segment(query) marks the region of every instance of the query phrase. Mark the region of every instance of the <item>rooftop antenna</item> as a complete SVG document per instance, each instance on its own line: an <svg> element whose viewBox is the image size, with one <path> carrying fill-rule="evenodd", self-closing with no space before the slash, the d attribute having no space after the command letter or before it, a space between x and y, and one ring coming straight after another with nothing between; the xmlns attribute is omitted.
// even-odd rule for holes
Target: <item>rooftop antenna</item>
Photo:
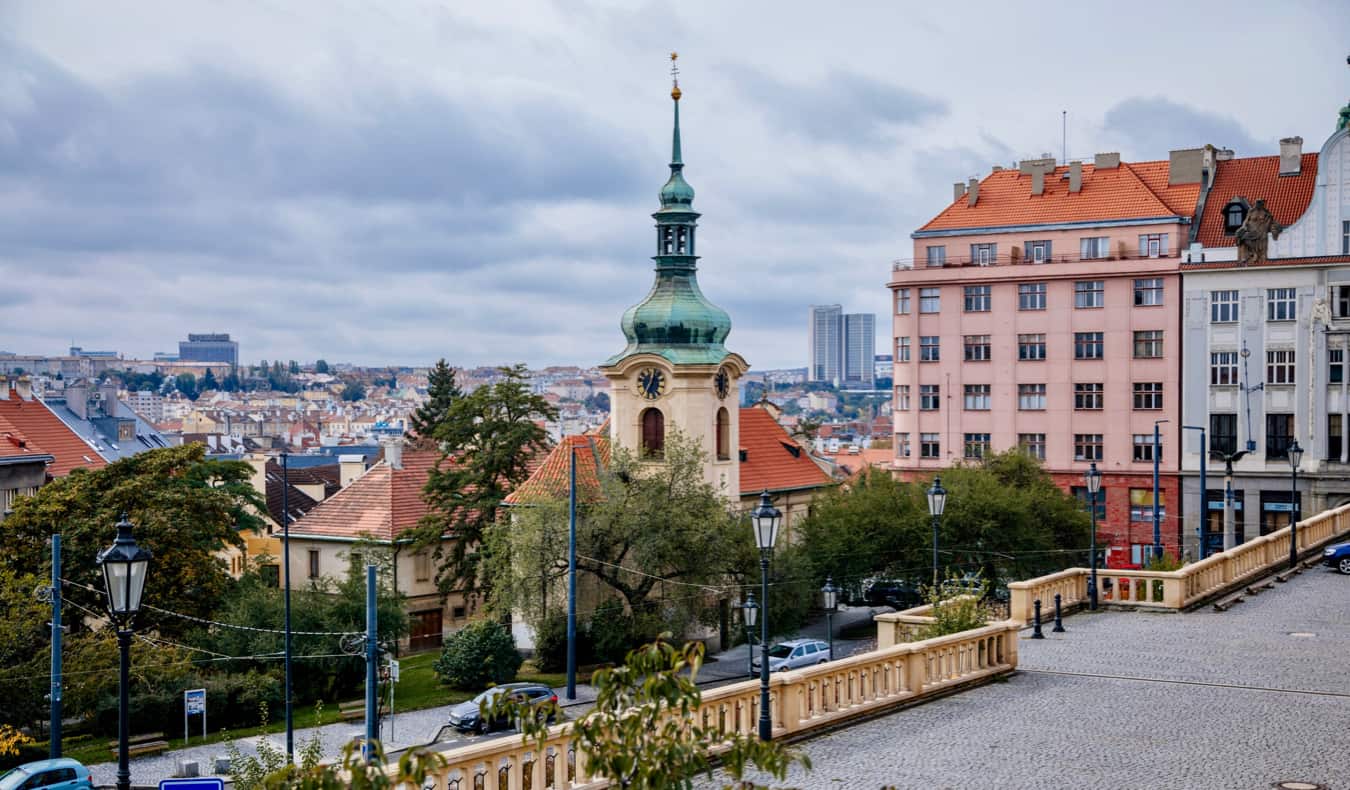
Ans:
<svg viewBox="0 0 1350 790"><path fill-rule="evenodd" d="M1067 110L1062 110L1062 156L1061 163L1067 164Z"/></svg>

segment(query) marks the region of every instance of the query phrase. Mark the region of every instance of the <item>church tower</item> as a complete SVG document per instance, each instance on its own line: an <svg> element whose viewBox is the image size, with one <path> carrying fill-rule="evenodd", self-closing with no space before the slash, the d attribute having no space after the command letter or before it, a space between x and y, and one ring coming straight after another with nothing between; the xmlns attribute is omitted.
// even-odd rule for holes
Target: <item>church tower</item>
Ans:
<svg viewBox="0 0 1350 790"><path fill-rule="evenodd" d="M699 442L706 454L705 479L732 501L739 499L739 380L750 367L740 355L728 351L724 345L732 324L727 313L703 297L697 282L696 228L699 214L692 209L694 190L683 177L679 115L680 89L672 52L674 120L670 177L660 191L660 209L652 215L656 221L655 282L644 300L625 311L620 324L628 344L623 351L607 360L600 368L612 384L611 439L616 445L657 461L663 456L666 436L675 429Z"/></svg>

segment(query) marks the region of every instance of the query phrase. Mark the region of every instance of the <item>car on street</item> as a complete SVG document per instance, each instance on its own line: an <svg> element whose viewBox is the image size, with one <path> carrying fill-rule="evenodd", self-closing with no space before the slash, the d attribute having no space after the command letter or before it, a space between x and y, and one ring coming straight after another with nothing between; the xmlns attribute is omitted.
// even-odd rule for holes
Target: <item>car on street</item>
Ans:
<svg viewBox="0 0 1350 790"><path fill-rule="evenodd" d="M508 694L512 696L519 702L527 704L532 708L537 708L546 703L557 703L558 697L550 687L539 683L520 682L504 684L487 689L472 699L452 707L449 714L449 724L461 731L485 734L497 729L507 729L514 726L514 722L503 716L492 720L485 719L482 713L484 702L490 708L497 696ZM548 720L554 720L551 713Z"/></svg>
<svg viewBox="0 0 1350 790"><path fill-rule="evenodd" d="M1350 542L1325 547L1323 554L1323 560L1325 564L1338 570L1340 573L1350 575Z"/></svg>
<svg viewBox="0 0 1350 790"><path fill-rule="evenodd" d="M829 645L825 641L814 639L794 639L775 644L769 649L769 668L771 672L780 671L824 663L829 660ZM760 657L757 652L752 659L752 667L756 672L760 671Z"/></svg>
<svg viewBox="0 0 1350 790"><path fill-rule="evenodd" d="M92 790L93 786L88 769L77 760L66 758L58 758L27 763L13 768L0 777L0 790L41 790L47 788L54 790Z"/></svg>
<svg viewBox="0 0 1350 790"><path fill-rule="evenodd" d="M865 602L871 606L890 606L898 610L902 610L922 605L925 601L919 586L903 580L894 580L880 579L873 582L867 589L864 595Z"/></svg>

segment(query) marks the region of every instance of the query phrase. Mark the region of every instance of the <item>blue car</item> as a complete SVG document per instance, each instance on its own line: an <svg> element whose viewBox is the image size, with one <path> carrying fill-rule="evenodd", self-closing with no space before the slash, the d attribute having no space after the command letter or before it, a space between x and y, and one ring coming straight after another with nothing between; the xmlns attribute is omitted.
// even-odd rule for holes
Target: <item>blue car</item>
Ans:
<svg viewBox="0 0 1350 790"><path fill-rule="evenodd" d="M63 790L92 790L93 786L88 769L76 760L64 758L37 761L24 764L12 769L0 777L0 790L37 790L47 788Z"/></svg>
<svg viewBox="0 0 1350 790"><path fill-rule="evenodd" d="M1350 575L1350 542L1330 546L1324 549L1323 558L1325 564L1338 570L1340 573Z"/></svg>

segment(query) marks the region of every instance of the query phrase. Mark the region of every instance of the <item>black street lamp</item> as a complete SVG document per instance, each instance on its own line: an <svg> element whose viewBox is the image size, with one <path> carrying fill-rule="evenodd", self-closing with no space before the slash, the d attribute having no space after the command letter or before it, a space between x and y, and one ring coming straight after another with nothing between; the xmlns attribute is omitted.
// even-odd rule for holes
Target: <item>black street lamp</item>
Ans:
<svg viewBox="0 0 1350 790"><path fill-rule="evenodd" d="M829 646L829 657L832 662L834 658L832 616L837 608L837 599L838 589L834 584L830 575L821 591L823 595L823 601L827 619L827 630Z"/></svg>
<svg viewBox="0 0 1350 790"><path fill-rule="evenodd" d="M137 545L131 533L133 527L124 514L117 525L117 535L113 545L98 553L97 563L103 571L109 615L116 625L120 657L118 765L116 783L117 790L130 790L129 754L128 750L129 728L128 701L130 646L132 634L131 624L140 607L151 553Z"/></svg>
<svg viewBox="0 0 1350 790"><path fill-rule="evenodd" d="M746 630L747 645L748 675L753 678L754 672L753 656L754 652L753 631L758 616L758 604L755 599L753 592L749 592L746 600L741 606L743 613L743 619Z"/></svg>
<svg viewBox="0 0 1350 790"><path fill-rule="evenodd" d="M1291 474L1292 478L1291 489L1290 516L1290 556L1289 560L1291 569L1296 566L1298 557L1297 544L1297 523L1299 519L1298 496L1297 488L1298 470L1304 451L1295 439L1288 448L1288 456L1291 467Z"/></svg>
<svg viewBox="0 0 1350 790"><path fill-rule="evenodd" d="M769 682L768 575L769 562L782 518L781 512L773 506L768 490L763 490L759 504L751 515L756 544L760 552L761 578L761 606L765 610L759 619L761 627L761 657L760 676L761 686L759 720L759 738L766 743L772 739L772 726L769 708L770 704Z"/></svg>
<svg viewBox="0 0 1350 790"><path fill-rule="evenodd" d="M928 504L932 521L932 583L935 591L938 585L939 521L945 508L947 493L946 489L942 487L939 476L935 475L932 485L927 493Z"/></svg>
<svg viewBox="0 0 1350 790"><path fill-rule="evenodd" d="M1096 505L1097 495L1100 489L1102 476L1093 461L1085 475L1090 503L1091 524L1089 610L1095 611L1098 605L1097 552L1096 538L1097 534Z"/></svg>

